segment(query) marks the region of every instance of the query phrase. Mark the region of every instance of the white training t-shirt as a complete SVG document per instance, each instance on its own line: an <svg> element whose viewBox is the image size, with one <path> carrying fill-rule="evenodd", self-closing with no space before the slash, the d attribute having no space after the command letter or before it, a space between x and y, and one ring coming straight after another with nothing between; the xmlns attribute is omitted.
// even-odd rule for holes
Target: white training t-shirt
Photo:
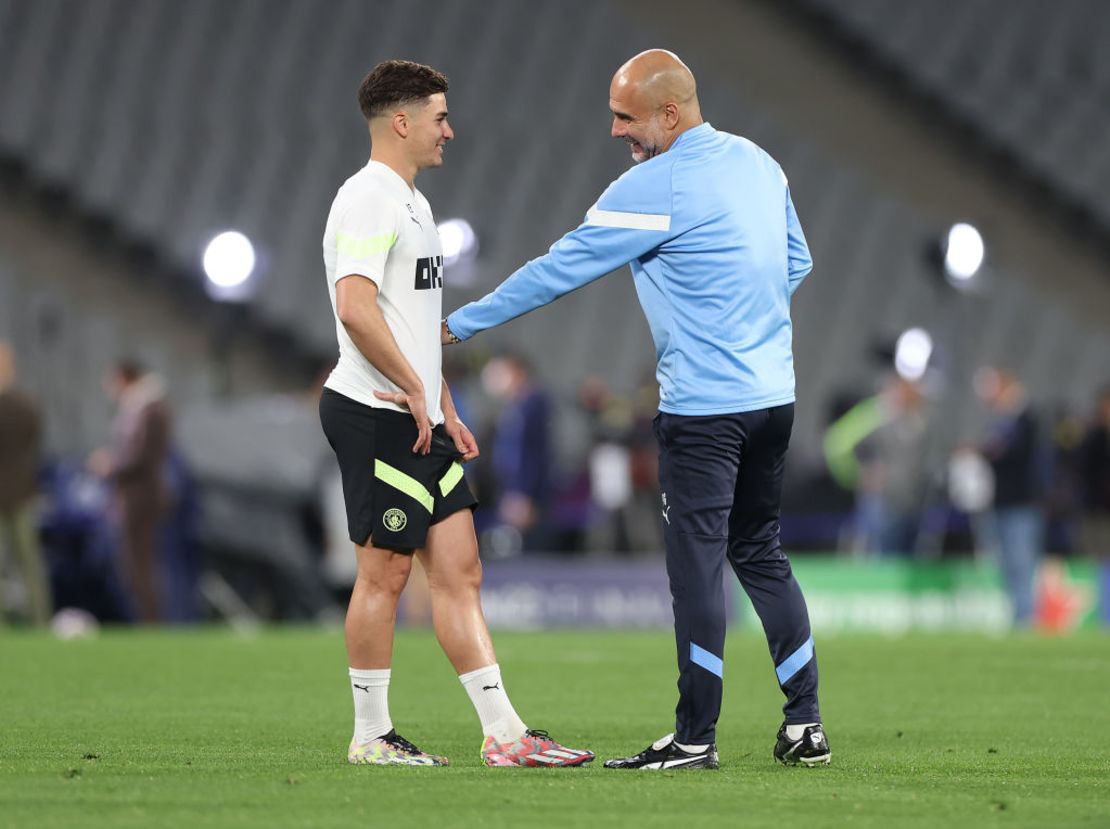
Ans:
<svg viewBox="0 0 1110 829"><path fill-rule="evenodd" d="M340 187L332 204L323 240L323 253L332 308L336 311L336 282L352 276L372 279L379 288L378 303L402 353L424 383L428 414L434 426L445 421L441 408L442 360L440 325L442 314L442 248L429 203L419 191L410 188L388 165L371 160ZM399 411L407 410L374 396L373 391L401 391L361 354L336 314L339 360L324 386L368 406Z"/></svg>

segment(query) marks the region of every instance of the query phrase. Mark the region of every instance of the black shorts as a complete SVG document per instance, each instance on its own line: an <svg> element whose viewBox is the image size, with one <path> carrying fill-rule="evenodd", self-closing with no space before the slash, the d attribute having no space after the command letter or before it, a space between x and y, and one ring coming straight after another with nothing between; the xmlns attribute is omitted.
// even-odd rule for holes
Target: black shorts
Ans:
<svg viewBox="0 0 1110 829"><path fill-rule="evenodd" d="M429 527L462 509L475 507L477 501L464 478L459 454L443 425L434 427L431 449L427 456L411 452L419 431L410 414L367 406L325 387L320 400L320 417L325 435L336 454L340 468L350 537L355 544L366 546L372 537L375 547L404 551L411 551L424 546Z"/></svg>

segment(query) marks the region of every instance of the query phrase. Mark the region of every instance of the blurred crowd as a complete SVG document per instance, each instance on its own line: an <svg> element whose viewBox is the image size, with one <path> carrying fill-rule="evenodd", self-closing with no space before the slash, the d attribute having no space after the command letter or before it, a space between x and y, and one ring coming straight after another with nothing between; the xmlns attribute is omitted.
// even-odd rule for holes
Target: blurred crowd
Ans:
<svg viewBox="0 0 1110 829"><path fill-rule="evenodd" d="M1009 370L985 365L975 373L972 390L983 406L983 427L977 441L950 440L943 423L942 394L930 393L930 378L910 379L891 373L877 394L859 401L829 424L824 441L828 470L840 487L854 495L852 515L842 526L839 549L855 556L929 559L942 555L951 544L997 563L1012 604L1014 626L1025 627L1034 622L1036 578L1046 555L1110 558L1110 386L1099 392L1089 418L1062 407L1051 408L1032 398L1019 376Z"/></svg>
<svg viewBox="0 0 1110 829"><path fill-rule="evenodd" d="M199 617L196 588L200 552L195 541L196 487L172 438L172 418L166 391L157 377L132 360L122 360L106 373L103 388L115 406L115 417L104 444L83 460L52 457L44 445L43 415L33 397L20 390L12 348L0 342L0 610L5 615L18 606L31 624L48 625L57 609L68 609L62 620L81 625L82 619L146 623L191 621Z"/></svg>
<svg viewBox="0 0 1110 829"><path fill-rule="evenodd" d="M266 619L333 619L354 577L337 473L320 431L315 407L326 369L301 393L227 401L174 403L173 391L136 359L124 359L107 368L103 385L115 412L102 446L83 458L55 458L44 444L42 412L18 382L15 354L0 343L0 616L46 626L64 608L63 622L187 623L211 614L246 624ZM1086 416L1033 399L1017 375L999 367L978 370L973 389L983 405L983 427L976 441L959 440L943 427L942 406L928 378L883 377L876 394L847 402L831 419L824 436L825 468L817 476L789 475L783 526L804 525L806 504L820 500L818 478L843 493L829 530L804 541L787 539L791 549L839 550L844 556L925 560L968 551L997 562L1012 600L1015 626L1028 625L1034 617L1034 577L1046 554L1110 558L1110 386L1100 393ZM586 376L572 399L553 393L527 357L506 352L474 365L449 361L444 367L461 415L477 434L483 455L466 472L482 503L475 516L484 558L539 554L653 555L662 552L654 419L658 392L649 371L633 391L618 394L600 376ZM419 590L414 588L408 609L419 615Z"/></svg>
<svg viewBox="0 0 1110 829"><path fill-rule="evenodd" d="M538 377L528 358L511 352L491 358L469 382L464 374L459 377L468 409L474 410L471 400L493 401L493 407L478 419L480 441L486 453L471 472L482 505L475 515L485 554L504 557L524 552L604 552L622 555L662 551L662 533L658 520L657 456L651 423L658 406L657 387L649 373L641 386L628 396L618 395L599 375L584 378L573 401L558 401Z"/></svg>

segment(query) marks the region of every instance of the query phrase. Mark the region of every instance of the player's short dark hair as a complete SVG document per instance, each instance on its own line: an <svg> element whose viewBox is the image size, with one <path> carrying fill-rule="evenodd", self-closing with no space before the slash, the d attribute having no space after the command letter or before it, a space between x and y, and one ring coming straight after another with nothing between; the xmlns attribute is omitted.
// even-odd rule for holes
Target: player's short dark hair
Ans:
<svg viewBox="0 0 1110 829"><path fill-rule="evenodd" d="M437 93L446 93L449 81L445 75L428 66L405 60L387 60L375 66L365 77L361 83L358 92L359 105L363 115L369 120L382 114L389 108L423 99Z"/></svg>

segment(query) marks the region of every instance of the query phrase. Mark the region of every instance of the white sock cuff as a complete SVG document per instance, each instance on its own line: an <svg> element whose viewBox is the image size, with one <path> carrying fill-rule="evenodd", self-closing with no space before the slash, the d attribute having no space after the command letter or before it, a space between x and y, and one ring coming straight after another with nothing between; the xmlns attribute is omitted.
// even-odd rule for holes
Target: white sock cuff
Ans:
<svg viewBox="0 0 1110 829"><path fill-rule="evenodd" d="M368 685L375 686L388 685L391 677L391 669L361 669L349 668L349 675L352 680L358 680Z"/></svg>
<svg viewBox="0 0 1110 829"><path fill-rule="evenodd" d="M459 680L464 685L477 678L486 676L492 674L499 674L499 666L496 662L491 665L486 666L464 674L459 675Z"/></svg>
<svg viewBox="0 0 1110 829"><path fill-rule="evenodd" d="M805 729L814 726L819 726L820 722L811 722L813 723L793 724L788 724L784 727L787 740L798 740L803 736Z"/></svg>
<svg viewBox="0 0 1110 829"><path fill-rule="evenodd" d="M674 742L677 747L690 754L697 754L706 752L709 748L709 744L699 745L683 744L676 741Z"/></svg>

